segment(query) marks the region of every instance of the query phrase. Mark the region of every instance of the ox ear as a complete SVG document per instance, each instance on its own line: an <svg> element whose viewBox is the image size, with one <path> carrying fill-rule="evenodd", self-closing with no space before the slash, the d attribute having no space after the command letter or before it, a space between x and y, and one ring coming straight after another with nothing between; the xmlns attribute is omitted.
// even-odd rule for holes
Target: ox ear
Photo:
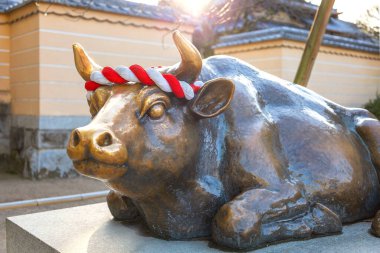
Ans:
<svg viewBox="0 0 380 253"><path fill-rule="evenodd" d="M205 83L201 89L193 102L190 107L191 111L197 115L203 118L208 118L216 116L220 114L225 111L228 107L232 99L234 92L235 88L234 84L231 80L224 78L218 78L209 81Z"/></svg>

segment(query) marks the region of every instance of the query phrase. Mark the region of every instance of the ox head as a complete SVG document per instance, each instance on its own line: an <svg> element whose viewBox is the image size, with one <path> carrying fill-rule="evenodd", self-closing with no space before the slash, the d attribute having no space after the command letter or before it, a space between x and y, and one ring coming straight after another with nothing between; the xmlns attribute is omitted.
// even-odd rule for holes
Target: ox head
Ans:
<svg viewBox="0 0 380 253"><path fill-rule="evenodd" d="M91 113L93 117L92 122L86 126L73 130L67 148L68 155L73 161L76 170L82 174L105 181L115 190L122 192L130 197L144 193L149 189L156 191L164 184L170 180L175 180L188 170L192 170L198 155L202 141L199 136L199 121L205 118L215 117L227 109L233 96L234 86L228 79L220 78L206 82L191 102L176 98L170 93L163 92L156 86L144 86L138 83L131 85L125 85L103 86L97 89L87 98ZM202 59L197 49L177 31L173 35L174 41L180 53L182 60L178 65L161 70L176 75L178 79L193 82L199 75L202 65ZM85 80L89 80L91 71L101 68L85 53L82 47L77 44L73 46L76 66L79 73Z"/></svg>

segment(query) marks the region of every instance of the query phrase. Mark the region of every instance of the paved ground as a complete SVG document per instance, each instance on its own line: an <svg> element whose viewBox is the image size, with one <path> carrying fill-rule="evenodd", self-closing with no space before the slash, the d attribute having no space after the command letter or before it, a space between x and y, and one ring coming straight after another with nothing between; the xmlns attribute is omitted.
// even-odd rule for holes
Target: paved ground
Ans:
<svg viewBox="0 0 380 253"><path fill-rule="evenodd" d="M106 190L106 188L102 182L83 177L72 178L68 179L47 179L39 181L34 181L27 179L23 179L15 175L0 173L0 203L14 201L48 197L57 196L76 194L89 192ZM105 201L105 199L101 198L99 199L74 202L62 204L47 206L33 207L0 211L0 253L5 252L5 218L13 216L38 212L76 206L96 203Z"/></svg>

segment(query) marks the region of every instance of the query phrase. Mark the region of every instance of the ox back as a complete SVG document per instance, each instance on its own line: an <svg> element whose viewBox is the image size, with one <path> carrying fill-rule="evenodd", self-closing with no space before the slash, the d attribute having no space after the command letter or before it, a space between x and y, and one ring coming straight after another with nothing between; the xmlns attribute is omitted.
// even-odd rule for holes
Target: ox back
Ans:
<svg viewBox="0 0 380 253"><path fill-rule="evenodd" d="M222 170L222 176L228 200L240 193L250 188L270 187L274 190L284 180L290 180L298 185L308 201L321 203L339 215L343 222L351 222L365 218L372 217L379 208L380 198L379 178L366 145L355 130L356 118L361 115L368 116L364 110L345 108L330 101L309 90L261 71L235 58L224 56L215 56L204 60L200 79L205 81L219 77L226 77L233 80L236 89L230 108L217 119L203 120L203 129L215 129L214 134L206 133L204 138L216 138L217 147L204 147L208 157L203 160L214 162L207 166L211 172L213 167Z"/></svg>

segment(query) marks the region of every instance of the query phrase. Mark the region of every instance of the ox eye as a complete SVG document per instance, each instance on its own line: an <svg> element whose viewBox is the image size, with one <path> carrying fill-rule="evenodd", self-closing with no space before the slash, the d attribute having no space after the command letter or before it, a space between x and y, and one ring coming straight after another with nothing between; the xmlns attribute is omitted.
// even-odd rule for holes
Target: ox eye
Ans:
<svg viewBox="0 0 380 253"><path fill-rule="evenodd" d="M147 113L150 118L153 119L158 119L162 117L164 115L165 111L165 105L162 103L159 103L152 105L149 109Z"/></svg>

